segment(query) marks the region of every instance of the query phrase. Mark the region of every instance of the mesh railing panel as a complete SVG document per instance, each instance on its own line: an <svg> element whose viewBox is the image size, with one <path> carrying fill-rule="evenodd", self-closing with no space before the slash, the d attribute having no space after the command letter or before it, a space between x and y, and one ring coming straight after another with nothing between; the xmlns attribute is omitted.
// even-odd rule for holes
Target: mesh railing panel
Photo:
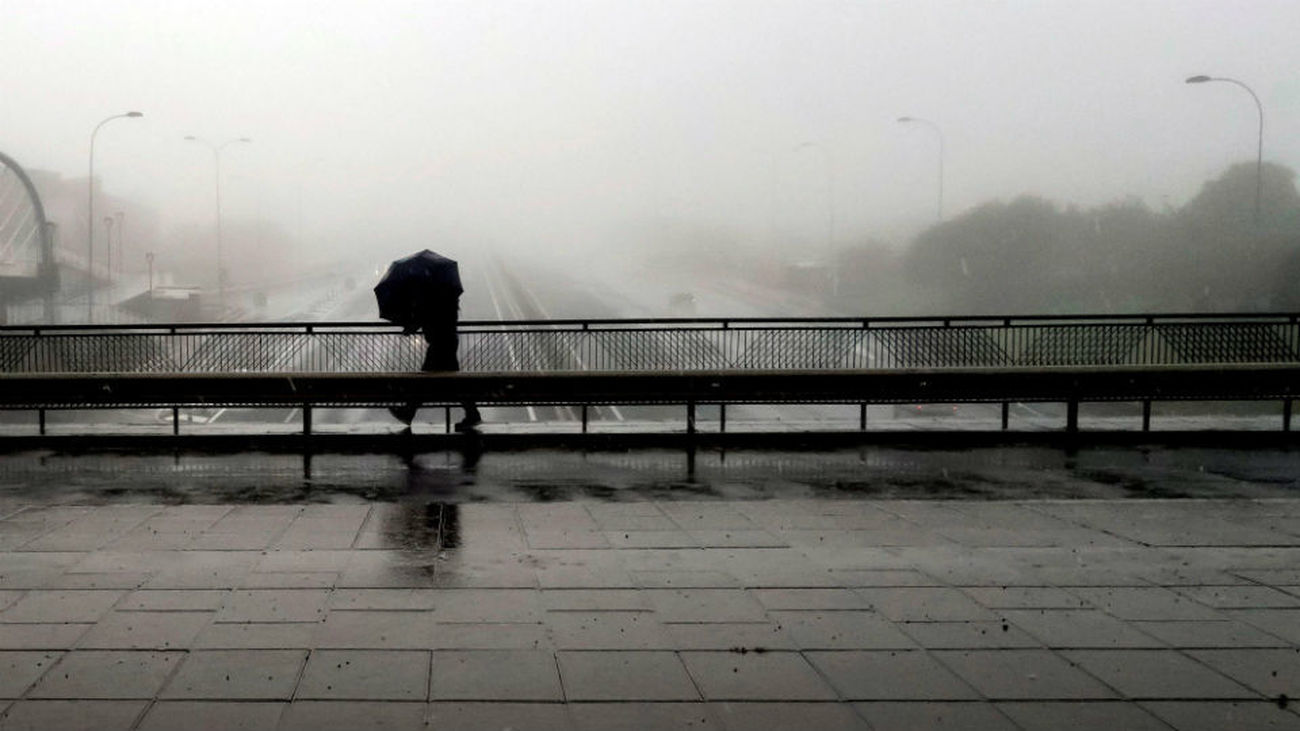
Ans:
<svg viewBox="0 0 1300 731"><path fill-rule="evenodd" d="M644 322L557 325L526 323L467 327L460 333L462 370L475 372L576 371L784 370L791 369L1028 367L1300 362L1300 330L1290 318L1272 321L1224 320L1158 322L1156 318L1088 322L1078 318L1049 324L1040 321L968 324L921 320L915 325L869 323L828 325L823 321L765 326L751 321L690 322L689 326ZM122 326L79 330L0 328L0 373L100 372L401 372L419 369L426 349L424 338L369 326L301 326L238 329Z"/></svg>
<svg viewBox="0 0 1300 731"><path fill-rule="evenodd" d="M992 338L988 327L915 327L911 328L882 328L873 330L873 336L884 349L876 367L917 368L956 367L989 367L1010 365L1011 361L1004 349Z"/></svg>
<svg viewBox="0 0 1300 731"><path fill-rule="evenodd" d="M220 372L230 370L254 372L286 371L299 370L297 355L314 336L306 333L214 333L195 340L194 347L188 349L180 370L187 372Z"/></svg>
<svg viewBox="0 0 1300 731"><path fill-rule="evenodd" d="M742 369L835 369L855 366L849 360L849 355L863 344L865 330L837 328L833 329L794 329L744 330L744 350L728 361L731 367Z"/></svg>
<svg viewBox="0 0 1300 731"><path fill-rule="evenodd" d="M31 354L40 338L33 336L12 336L0 338L0 372L19 372L31 369L26 365Z"/></svg>
<svg viewBox="0 0 1300 731"><path fill-rule="evenodd" d="M32 346L17 367L18 372L174 372L180 369L163 336L135 334L94 334L72 337L59 336L53 337L44 336L32 338Z"/></svg>
<svg viewBox="0 0 1300 731"><path fill-rule="evenodd" d="M1159 336L1172 350L1179 362L1192 363L1215 362L1230 363L1253 362L1290 362L1296 360L1296 351L1288 346L1276 325L1261 323L1242 323L1238 324L1221 324L1212 328L1193 325L1159 325L1154 328Z"/></svg>
<svg viewBox="0 0 1300 731"><path fill-rule="evenodd" d="M1015 334L1010 350L1014 355L1014 364L1024 366L1119 365L1136 363L1138 346L1150 332L1150 327L1146 325L1066 325L1026 328Z"/></svg>

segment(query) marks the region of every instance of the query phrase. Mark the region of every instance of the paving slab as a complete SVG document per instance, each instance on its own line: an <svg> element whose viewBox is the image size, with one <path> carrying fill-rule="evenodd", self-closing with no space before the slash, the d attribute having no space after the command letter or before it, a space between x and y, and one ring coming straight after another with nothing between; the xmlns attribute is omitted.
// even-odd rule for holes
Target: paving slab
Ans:
<svg viewBox="0 0 1300 731"><path fill-rule="evenodd" d="M329 595L328 590L312 589L280 590L269 589L265 590L241 590L233 592L216 616L215 621L219 623L279 622L318 622L324 619Z"/></svg>
<svg viewBox="0 0 1300 731"><path fill-rule="evenodd" d="M1042 647L1042 643L1006 620L996 621L943 622L908 622L899 624L900 629L920 646L929 649L1005 649Z"/></svg>
<svg viewBox="0 0 1300 731"><path fill-rule="evenodd" d="M127 731L133 728L148 704L144 701L81 700L73 701L49 700L25 700L16 702L8 708L0 719L0 727L8 731L48 731L55 728L61 731Z"/></svg>
<svg viewBox="0 0 1300 731"><path fill-rule="evenodd" d="M124 596L126 592L111 590L31 590L0 614L0 623L58 623L95 622L105 615Z"/></svg>
<svg viewBox="0 0 1300 731"><path fill-rule="evenodd" d="M560 649L587 650L629 650L674 649L673 641L669 637L665 625L658 621L655 613L639 611L613 611L581 612L574 611L549 613L546 622L555 646Z"/></svg>
<svg viewBox="0 0 1300 731"><path fill-rule="evenodd" d="M1192 650L1186 653L1191 657L1266 697L1276 699L1284 696L1291 699L1300 699L1300 648L1263 650L1239 649Z"/></svg>
<svg viewBox="0 0 1300 731"><path fill-rule="evenodd" d="M630 702L626 703L590 703L570 704L570 710L575 728L581 731L639 731L643 729L669 729L685 731L705 731L722 728L721 722L714 717L712 705L702 702L667 702L651 703Z"/></svg>
<svg viewBox="0 0 1300 731"><path fill-rule="evenodd" d="M1047 647L1059 648L1164 647L1163 642L1142 632L1140 628L1148 625L1124 621L1099 610L1065 610L1044 609L1040 610L1001 610L1002 620L1025 631Z"/></svg>
<svg viewBox="0 0 1300 731"><path fill-rule="evenodd" d="M193 701L159 701L152 705L138 727L138 731L171 731L188 728L199 729L223 729L243 731L275 731L288 704L275 702Z"/></svg>
<svg viewBox="0 0 1300 731"><path fill-rule="evenodd" d="M67 653L27 692L28 698L51 699L150 699L154 697L186 654L181 652L110 651L87 650Z"/></svg>
<svg viewBox="0 0 1300 731"><path fill-rule="evenodd" d="M31 651L0 651L0 698L13 699L22 697L25 691L61 657L62 653Z"/></svg>
<svg viewBox="0 0 1300 731"><path fill-rule="evenodd" d="M1117 692L1063 658L1047 650L975 650L971 651L939 651L931 654L986 697L992 699L1045 699L1060 700L1117 698Z"/></svg>
<svg viewBox="0 0 1300 731"><path fill-rule="evenodd" d="M680 623L662 625L669 639L669 646L679 650L791 650L798 649L790 632L774 621L767 623Z"/></svg>
<svg viewBox="0 0 1300 731"><path fill-rule="evenodd" d="M304 670L295 695L296 699L420 701L428 699L430 653L425 651L398 651L323 650L312 653Z"/></svg>
<svg viewBox="0 0 1300 731"><path fill-rule="evenodd" d="M845 700L963 700L979 698L978 694L966 683L926 652L915 650L881 651L809 652L807 658L829 681Z"/></svg>
<svg viewBox="0 0 1300 731"><path fill-rule="evenodd" d="M434 729L455 729L459 731L502 731L506 729L526 729L530 731L570 731L575 727L567 705L560 703L522 703L436 702L429 705L429 726Z"/></svg>
<svg viewBox="0 0 1300 731"><path fill-rule="evenodd" d="M298 650L206 650L188 653L180 667L159 696L169 699L186 699L291 700L308 653Z"/></svg>
<svg viewBox="0 0 1300 731"><path fill-rule="evenodd" d="M753 729L763 729L767 731L804 731L811 729L830 731L866 731L870 728L862 717L856 714L851 705L839 703L800 702L796 703L766 702L719 702L711 704L712 715L729 731L747 731Z"/></svg>
<svg viewBox="0 0 1300 731"><path fill-rule="evenodd" d="M676 653L664 651L609 652L588 651L558 651L557 656L566 700L574 701L671 701L700 700L701 696Z"/></svg>
<svg viewBox="0 0 1300 731"><path fill-rule="evenodd" d="M774 611L769 613L778 628L787 632L799 648L805 650L850 649L905 649L917 647L917 643L902 630L899 624L891 622L875 612L865 611L834 611L822 612L800 611Z"/></svg>
<svg viewBox="0 0 1300 731"><path fill-rule="evenodd" d="M1063 727L1063 719L1067 719L1070 727L1082 729L1122 729L1126 731L1169 731L1166 723L1139 706L1130 702L1006 702L998 704L998 709L1025 731L1055 731Z"/></svg>
<svg viewBox="0 0 1300 731"><path fill-rule="evenodd" d="M190 647L199 633L212 622L213 612L112 612L81 637L76 646L80 649L152 649L157 650L182 649Z"/></svg>
<svg viewBox="0 0 1300 731"><path fill-rule="evenodd" d="M837 695L800 653L768 651L729 651L725 652L682 652L680 657L706 700L769 700L814 701L837 700Z"/></svg>
<svg viewBox="0 0 1300 731"><path fill-rule="evenodd" d="M867 720L874 731L1019 731L1019 727L991 703L981 701L963 702L932 701L918 702L905 702L874 701L853 704L859 714Z"/></svg>
<svg viewBox="0 0 1300 731"><path fill-rule="evenodd" d="M80 637L93 628L93 624L25 624L0 624L0 647L9 650L42 649L70 649L75 646Z"/></svg>
<svg viewBox="0 0 1300 731"><path fill-rule="evenodd" d="M1218 672L1180 653L1148 650L1074 650L1061 653L1065 658L1130 698L1167 699L1211 699L1215 698L1250 699L1257 698L1258 694Z"/></svg>
<svg viewBox="0 0 1300 731"><path fill-rule="evenodd" d="M1287 709L1280 708L1273 702L1226 701L1220 702L1144 702L1139 705L1180 731L1212 731L1226 729L1237 731L1295 731L1300 728L1300 716Z"/></svg>
<svg viewBox="0 0 1300 731"><path fill-rule="evenodd" d="M1187 621L1154 621L1133 622L1135 628L1173 648L1181 649L1206 648L1271 648L1290 647L1291 643L1244 623L1232 620L1207 622Z"/></svg>
<svg viewBox="0 0 1300 731"><path fill-rule="evenodd" d="M563 696L555 657L551 651L522 650L500 651L435 651L432 655L432 667L430 696L433 700L490 701L563 701Z"/></svg>
<svg viewBox="0 0 1300 731"><path fill-rule="evenodd" d="M280 731L408 731L426 730L427 705L423 703L407 702L311 701L299 700L294 702L285 710L279 727Z"/></svg>

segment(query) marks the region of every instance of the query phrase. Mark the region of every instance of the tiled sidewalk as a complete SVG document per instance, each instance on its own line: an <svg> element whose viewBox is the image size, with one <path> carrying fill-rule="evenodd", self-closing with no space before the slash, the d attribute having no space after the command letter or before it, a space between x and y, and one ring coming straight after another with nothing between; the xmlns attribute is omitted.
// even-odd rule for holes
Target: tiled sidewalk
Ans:
<svg viewBox="0 0 1300 731"><path fill-rule="evenodd" d="M1300 729L1300 501L774 501L132 506L0 507L0 728L521 729L715 728L720 729Z"/></svg>

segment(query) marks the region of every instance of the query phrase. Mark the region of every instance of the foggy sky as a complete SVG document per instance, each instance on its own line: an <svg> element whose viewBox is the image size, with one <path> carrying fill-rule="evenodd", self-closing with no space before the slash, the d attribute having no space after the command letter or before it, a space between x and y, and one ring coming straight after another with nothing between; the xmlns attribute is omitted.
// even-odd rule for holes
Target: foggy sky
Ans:
<svg viewBox="0 0 1300 731"><path fill-rule="evenodd" d="M1184 85L1189 74L1230 75L1252 85L1266 107L1265 159L1300 168L1300 4L1293 0L941 2L705 0L375 1L252 2L1 0L0 148L27 167L85 177L90 131L105 116L138 109L146 116L104 126L96 143L96 172L107 192L148 203L170 227L212 219L212 152L181 138L253 138L223 153L223 197L227 219L271 219L330 253L360 242L383 249L407 249L437 232L535 251L626 248L629 222L688 221L727 228L755 241L822 239L833 204L835 241L844 246L874 235L898 241L934 218L937 142L928 130L895 122L903 114L934 120L946 135L946 211L950 215L987 200L1034 192L1064 204L1093 205L1135 194L1154 207L1179 206L1230 163L1255 158L1255 107L1244 91L1226 84Z"/></svg>

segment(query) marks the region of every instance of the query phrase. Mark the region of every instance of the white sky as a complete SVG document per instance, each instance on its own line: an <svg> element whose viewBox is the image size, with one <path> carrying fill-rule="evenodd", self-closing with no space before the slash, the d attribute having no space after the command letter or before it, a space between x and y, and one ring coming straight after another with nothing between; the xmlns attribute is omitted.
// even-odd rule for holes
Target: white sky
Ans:
<svg viewBox="0 0 1300 731"><path fill-rule="evenodd" d="M929 130L895 122L903 114L934 120L946 135L946 212L1027 192L1086 206L1137 194L1153 206L1181 204L1228 164L1255 157L1255 109L1246 92L1227 84L1184 85L1183 78L1200 73L1241 78L1258 92L1266 112L1265 158L1300 168L1300 3L1293 0L1090 0L987 1L677 0L420 1L1 0L0 148L29 168L85 176L90 132L105 116L138 108L146 117L105 125L96 143L96 171L108 191L150 203L171 224L211 220L211 152L181 139L188 133L216 141L248 135L255 143L230 147L223 156L225 212L231 218L267 217L326 246L358 241L401 250L444 230L537 250L596 244L617 250L626 223L678 218L729 227L754 240L823 236L833 190L836 241L845 244L875 234L898 237L934 217L937 144Z"/></svg>

